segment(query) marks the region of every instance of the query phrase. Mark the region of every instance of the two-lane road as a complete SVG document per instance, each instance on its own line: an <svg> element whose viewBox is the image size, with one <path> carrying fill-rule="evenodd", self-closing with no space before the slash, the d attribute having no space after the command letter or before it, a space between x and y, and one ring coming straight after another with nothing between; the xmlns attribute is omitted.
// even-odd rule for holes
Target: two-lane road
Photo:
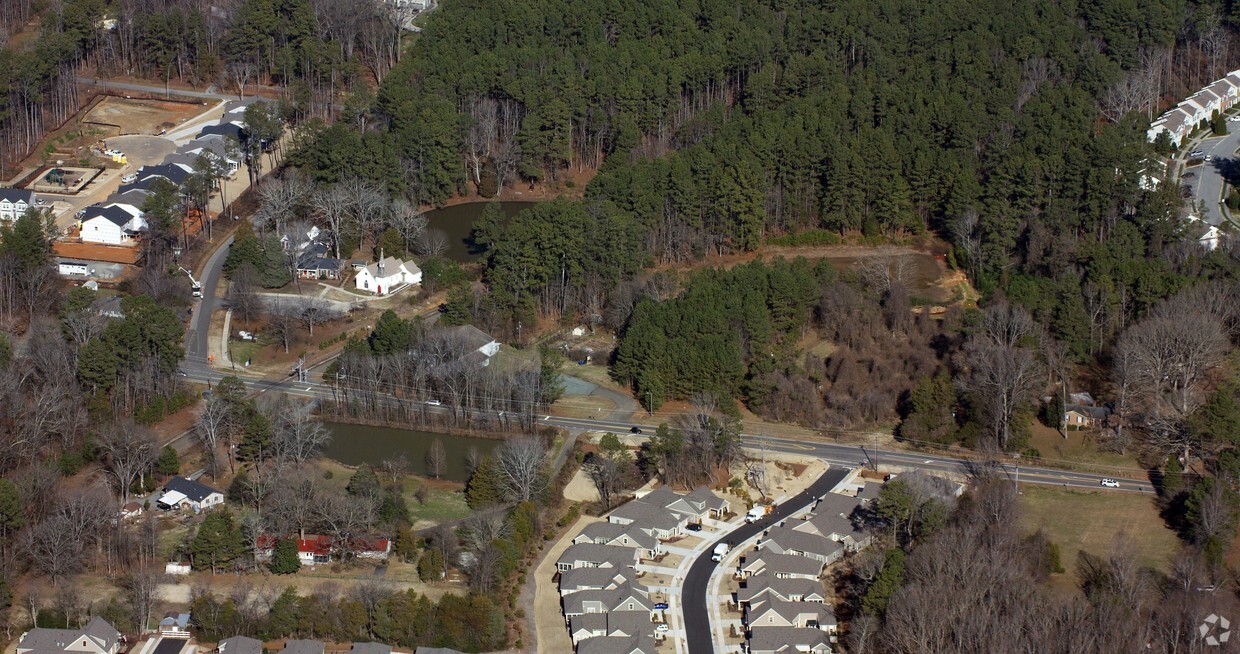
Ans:
<svg viewBox="0 0 1240 654"><path fill-rule="evenodd" d="M209 353L209 334L212 317L217 305L217 291L222 273L223 262L227 255L234 239L230 236L208 259L202 271L202 277L198 280L202 286L202 297L196 307L186 334L186 367L199 367L205 371Z"/></svg>
<svg viewBox="0 0 1240 654"><path fill-rule="evenodd" d="M1228 122L1229 135L1204 139L1198 147L1203 153L1210 156L1212 160L1199 166L1186 170L1184 174L1193 173L1198 178L1189 182L1194 192L1194 204L1201 209L1201 219L1211 225L1218 226L1227 222L1222 207L1222 195L1226 184L1225 173L1237 166L1236 152L1240 147L1240 123Z"/></svg>

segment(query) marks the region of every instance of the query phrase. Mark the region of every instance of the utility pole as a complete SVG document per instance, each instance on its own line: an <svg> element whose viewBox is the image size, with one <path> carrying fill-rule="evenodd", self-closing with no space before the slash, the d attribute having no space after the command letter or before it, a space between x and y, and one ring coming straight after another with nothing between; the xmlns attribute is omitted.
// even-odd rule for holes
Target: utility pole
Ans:
<svg viewBox="0 0 1240 654"><path fill-rule="evenodd" d="M875 430L874 435L873 460L875 472L878 472L879 463L878 458L878 432Z"/></svg>
<svg viewBox="0 0 1240 654"><path fill-rule="evenodd" d="M1020 453L1014 454L1015 464L1015 477L1014 482L1016 491L1018 495L1020 494L1019 479L1020 468L1019 464L1020 458Z"/></svg>
<svg viewBox="0 0 1240 654"><path fill-rule="evenodd" d="M647 390L648 402L648 415L652 417L653 415L652 391Z"/></svg>

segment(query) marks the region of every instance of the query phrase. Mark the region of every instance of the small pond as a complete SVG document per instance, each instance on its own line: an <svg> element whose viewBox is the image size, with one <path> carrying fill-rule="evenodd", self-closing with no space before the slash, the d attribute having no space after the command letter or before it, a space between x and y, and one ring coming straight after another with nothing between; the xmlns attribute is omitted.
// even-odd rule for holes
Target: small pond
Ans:
<svg viewBox="0 0 1240 654"><path fill-rule="evenodd" d="M426 212L428 227L445 231L449 238L449 245L443 256L458 262L465 263L477 260L480 253L473 251L469 240L474 223L481 215L488 202L473 202L441 208ZM535 202L500 202L500 207L505 219L510 218L521 210L534 206Z"/></svg>
<svg viewBox="0 0 1240 654"><path fill-rule="evenodd" d="M435 439L442 440L446 454L446 469L441 478L456 481L466 481L466 459L470 448L477 448L480 455L486 455L500 443L496 440L406 429L328 422L326 426L333 436L323 455L347 465L356 466L365 463L377 466L385 460L403 455L409 464L412 473L426 476L426 455Z"/></svg>

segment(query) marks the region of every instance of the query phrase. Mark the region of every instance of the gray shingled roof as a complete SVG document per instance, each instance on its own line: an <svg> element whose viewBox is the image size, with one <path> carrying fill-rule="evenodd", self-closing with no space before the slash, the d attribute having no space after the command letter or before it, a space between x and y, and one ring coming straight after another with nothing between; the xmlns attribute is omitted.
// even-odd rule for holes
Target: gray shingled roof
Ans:
<svg viewBox="0 0 1240 654"><path fill-rule="evenodd" d="M619 507L610 514L609 521L612 517L631 521L641 528L674 531L681 525L682 521L669 510L658 505L647 502L643 499L631 501Z"/></svg>
<svg viewBox="0 0 1240 654"><path fill-rule="evenodd" d="M750 651L756 654L768 652L789 652L808 651L797 649L801 647L811 647L818 646L821 650L825 645L826 649L820 651L829 651L828 637L826 633L817 629L809 628L781 627L757 627L751 630L750 645Z"/></svg>
<svg viewBox="0 0 1240 654"><path fill-rule="evenodd" d="M163 488L165 492L172 491L176 491L181 493L191 500L199 503L212 493L219 493L219 491L198 481L182 477L173 477L167 482Z"/></svg>
<svg viewBox="0 0 1240 654"><path fill-rule="evenodd" d="M837 550L839 546L831 540L823 536L796 530L787 526L782 526L771 529L761 542L762 549L766 549L769 545L774 545L785 551L793 550L807 554L827 557Z"/></svg>
<svg viewBox="0 0 1240 654"><path fill-rule="evenodd" d="M560 579L559 583L561 592L574 592L594 588L605 588L614 584L618 586L635 577L630 568L579 568L560 572Z"/></svg>
<svg viewBox="0 0 1240 654"><path fill-rule="evenodd" d="M262 654L262 642L256 639L245 636L238 635L224 640L220 642L217 649L223 654Z"/></svg>
<svg viewBox="0 0 1240 654"><path fill-rule="evenodd" d="M637 556L636 550L630 548L589 543L571 544L558 559L558 563L587 562L595 564L608 563L613 567L620 568L635 565Z"/></svg>
<svg viewBox="0 0 1240 654"><path fill-rule="evenodd" d="M815 576L821 574L823 564L817 560L802 556L782 554L763 551L759 551L745 557L741 567L752 570L752 564L759 561L765 573L770 575L781 574L793 574Z"/></svg>
<svg viewBox="0 0 1240 654"><path fill-rule="evenodd" d="M819 581L800 578L775 577L768 574L763 574L746 579L737 592L737 600L741 603L750 603L765 597L777 597L783 599L801 598L817 596L825 599L825 595L822 585Z"/></svg>
<svg viewBox="0 0 1240 654"><path fill-rule="evenodd" d="M655 640L650 636L613 636L609 637L599 637L587 639L580 642L577 647L577 654L655 654L657 650Z"/></svg>
<svg viewBox="0 0 1240 654"><path fill-rule="evenodd" d="M605 631L606 635L611 636L617 635L628 636L653 635L654 625L651 620L649 612L643 611L613 611L606 613L598 613L575 615L570 617L570 633L575 633L582 630L594 631L599 630Z"/></svg>
<svg viewBox="0 0 1240 654"><path fill-rule="evenodd" d="M793 624L803 617L810 618L816 621L820 627L824 625L838 625L833 609L824 603L820 602L792 601L775 598L769 598L751 606L746 615L751 625L758 626L766 615L770 612Z"/></svg>
<svg viewBox="0 0 1240 654"><path fill-rule="evenodd" d="M20 201L25 201L28 205L33 203L34 192L28 190L11 188L0 188L0 200L8 200L13 203Z"/></svg>
<svg viewBox="0 0 1240 654"><path fill-rule="evenodd" d="M373 642L354 642L351 650L351 654L391 654L392 648L390 645Z"/></svg>
<svg viewBox="0 0 1240 654"><path fill-rule="evenodd" d="M614 589L592 590L585 590L564 596L563 601L563 610L566 615L581 614L586 614L585 604L593 604L600 605L604 611L644 611L648 612L654 607L648 596L648 592L644 587L628 582ZM633 608L628 608L629 603L633 604Z"/></svg>
<svg viewBox="0 0 1240 654"><path fill-rule="evenodd" d="M652 550L658 547L657 539L641 529L640 525L635 523L628 525L606 522L596 522L589 525L579 534L578 538L585 538L592 542L604 541L603 544L611 544L619 546L627 546L617 541L626 535L634 545L629 545Z"/></svg>
<svg viewBox="0 0 1240 654"><path fill-rule="evenodd" d="M103 650L109 650L119 642L120 634L111 624L99 617L94 617L86 626L79 630L67 629L53 629L35 628L26 633L21 640L19 646L23 649L54 651L64 651L67 646L84 636L89 638L98 644Z"/></svg>

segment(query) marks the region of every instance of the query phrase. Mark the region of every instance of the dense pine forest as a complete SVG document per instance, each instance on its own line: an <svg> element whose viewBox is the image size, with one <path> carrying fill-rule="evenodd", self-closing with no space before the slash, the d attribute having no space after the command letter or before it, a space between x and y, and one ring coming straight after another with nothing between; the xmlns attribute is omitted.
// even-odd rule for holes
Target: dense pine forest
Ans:
<svg viewBox="0 0 1240 654"><path fill-rule="evenodd" d="M576 168L600 168L579 206L563 211L586 218L592 240L607 239L608 258L571 244L581 230L543 230L544 217L520 219L494 240L490 278L501 286L515 274L529 293L495 292L492 299L517 319L541 313L588 311L599 289L638 266L754 249L769 237L812 230L889 237L932 231L953 241L953 259L985 294L1001 290L1032 309L1078 352L1107 337L1200 272L1212 274L1228 265L1177 249L1177 190L1151 194L1138 191L1137 174L1148 151L1142 134L1150 109L1227 67L1208 45L1229 33L1222 7L1174 3L1128 4L843 2L827 6L808 2L463 2L446 3L377 94L378 133L338 123L307 140L292 160L326 182L353 175L372 179L422 202L437 202L472 186L488 189L559 177ZM1102 110L1110 88L1138 76L1155 80L1149 105L1109 121Z"/></svg>

